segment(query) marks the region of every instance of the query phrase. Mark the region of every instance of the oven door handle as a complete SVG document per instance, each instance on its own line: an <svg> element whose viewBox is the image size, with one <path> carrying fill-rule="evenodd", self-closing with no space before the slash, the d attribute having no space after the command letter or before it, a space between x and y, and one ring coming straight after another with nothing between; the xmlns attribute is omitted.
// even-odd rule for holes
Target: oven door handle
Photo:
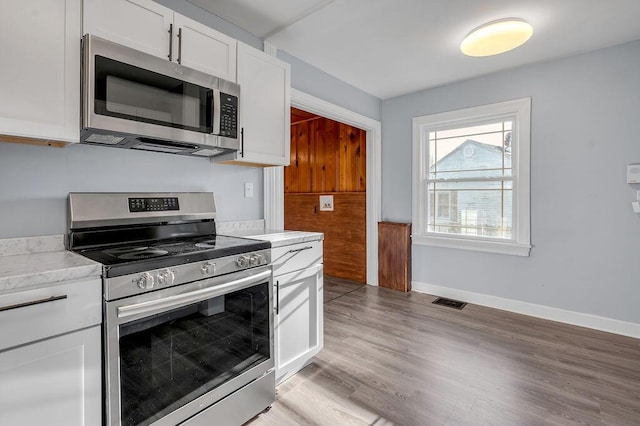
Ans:
<svg viewBox="0 0 640 426"><path fill-rule="evenodd" d="M213 287L209 287L160 299L122 306L117 308L117 314L118 318L125 318L173 309L201 301L247 287L266 279L271 276L271 270L267 270L260 273L219 285Z"/></svg>

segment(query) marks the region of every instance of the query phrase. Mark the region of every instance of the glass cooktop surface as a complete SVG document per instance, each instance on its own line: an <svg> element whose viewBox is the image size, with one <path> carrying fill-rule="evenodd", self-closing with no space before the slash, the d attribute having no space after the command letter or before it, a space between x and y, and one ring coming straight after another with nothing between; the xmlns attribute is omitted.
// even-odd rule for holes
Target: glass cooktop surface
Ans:
<svg viewBox="0 0 640 426"><path fill-rule="evenodd" d="M271 244L267 241L220 235L211 235L185 239L176 239L152 242L140 242L80 250L78 253L102 264L107 272L113 269L113 273L107 275L119 275L170 266L234 255L270 248Z"/></svg>

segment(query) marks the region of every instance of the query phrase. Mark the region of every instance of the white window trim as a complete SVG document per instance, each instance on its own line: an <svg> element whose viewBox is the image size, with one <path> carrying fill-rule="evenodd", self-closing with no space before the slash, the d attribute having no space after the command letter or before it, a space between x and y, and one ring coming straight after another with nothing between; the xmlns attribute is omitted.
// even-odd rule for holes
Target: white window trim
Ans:
<svg viewBox="0 0 640 426"><path fill-rule="evenodd" d="M414 244L524 256L529 256L531 247L530 240L530 137L531 115L531 97L447 112L427 115L413 118L413 183L412 240ZM513 132L517 132L517 143L512 148L511 159L513 172L513 240L503 240L479 237L450 235L428 232L424 214L427 207L427 193L425 185L428 171L425 160L429 143L423 136L428 133L428 128L458 127L484 120L501 117L506 115L516 116L516 123Z"/></svg>

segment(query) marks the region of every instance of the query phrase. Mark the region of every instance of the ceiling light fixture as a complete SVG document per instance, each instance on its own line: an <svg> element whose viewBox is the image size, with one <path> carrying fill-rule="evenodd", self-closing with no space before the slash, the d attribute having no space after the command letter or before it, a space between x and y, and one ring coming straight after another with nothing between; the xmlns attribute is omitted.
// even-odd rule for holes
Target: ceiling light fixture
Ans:
<svg viewBox="0 0 640 426"><path fill-rule="evenodd" d="M466 55L475 57L479 57L495 55L509 51L525 43L531 36L533 32L532 26L521 19L509 18L487 23L473 30L465 37L460 46L461 51Z"/></svg>

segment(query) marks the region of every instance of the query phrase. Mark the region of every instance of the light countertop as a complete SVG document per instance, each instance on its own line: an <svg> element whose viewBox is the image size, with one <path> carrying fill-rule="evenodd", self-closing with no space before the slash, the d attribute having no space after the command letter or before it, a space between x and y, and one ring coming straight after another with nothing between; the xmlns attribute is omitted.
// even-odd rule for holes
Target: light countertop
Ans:
<svg viewBox="0 0 640 426"><path fill-rule="evenodd" d="M306 242L323 240L325 234L317 232L297 231L279 231L265 230L260 232L252 231L245 231L234 233L232 235L249 238L270 241L273 248L290 245Z"/></svg>
<svg viewBox="0 0 640 426"><path fill-rule="evenodd" d="M64 249L61 236L39 237L0 239L0 293L8 293L32 287L38 287L49 284L91 277L100 277L102 270L101 265L84 257Z"/></svg>
<svg viewBox="0 0 640 426"><path fill-rule="evenodd" d="M100 277L102 270L101 264L64 249L63 236L46 236L22 238L0 239L0 294L18 291L25 288L34 287L65 281L74 280L90 277ZM273 248L313 241L321 241L324 237L322 233L301 231L279 231L247 229L225 234L270 241Z"/></svg>

